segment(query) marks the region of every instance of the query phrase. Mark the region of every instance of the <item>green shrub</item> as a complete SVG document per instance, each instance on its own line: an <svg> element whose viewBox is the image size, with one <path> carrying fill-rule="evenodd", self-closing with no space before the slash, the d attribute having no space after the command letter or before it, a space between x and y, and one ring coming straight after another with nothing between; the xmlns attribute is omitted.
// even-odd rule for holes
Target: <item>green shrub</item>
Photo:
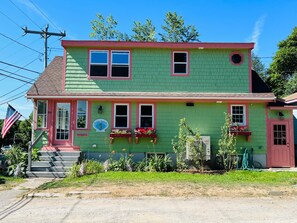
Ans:
<svg viewBox="0 0 297 223"><path fill-rule="evenodd" d="M126 155L122 155L119 160L114 160L111 158L110 157L109 170L112 171L133 171L135 165L131 157Z"/></svg>
<svg viewBox="0 0 297 223"><path fill-rule="evenodd" d="M169 155L162 156L155 154L155 155L148 159L147 164L148 162L148 166L147 170L151 172L167 172L172 170L172 161Z"/></svg>
<svg viewBox="0 0 297 223"><path fill-rule="evenodd" d="M39 159L39 154L40 156L39 149L37 148L33 148L32 151L32 161L38 161Z"/></svg>
<svg viewBox="0 0 297 223"><path fill-rule="evenodd" d="M79 164L73 164L67 175L69 177L76 178L74 177L79 177L85 175L95 174L100 173L104 171L103 165L99 162L94 160L86 160Z"/></svg>
<svg viewBox="0 0 297 223"><path fill-rule="evenodd" d="M6 174L10 176L14 176L12 175L19 176L25 176L27 164L27 153L23 152L21 148L17 147L12 147L12 148L4 152L5 159L5 163L7 168Z"/></svg>

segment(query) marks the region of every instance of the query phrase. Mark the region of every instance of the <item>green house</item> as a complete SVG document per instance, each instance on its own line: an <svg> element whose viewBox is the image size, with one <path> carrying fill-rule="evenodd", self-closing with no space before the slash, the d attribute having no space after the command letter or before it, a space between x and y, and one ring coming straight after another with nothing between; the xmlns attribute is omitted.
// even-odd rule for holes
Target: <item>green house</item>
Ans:
<svg viewBox="0 0 297 223"><path fill-rule="evenodd" d="M55 57L36 82L27 93L27 98L32 100L34 104L35 136L45 130L47 134L37 144L42 150L59 151L81 151L86 158L105 159L112 153L132 153L136 159L140 159L152 153L173 154L172 140L177 135L180 118L186 118L188 124L194 129L198 129L202 136L207 136L209 147L208 154L213 162L215 158L222 127L225 120L225 113L230 113L234 126L231 130L237 137L238 153L242 153L243 148L253 149L254 154L253 158L265 167L295 167L292 110L282 101L278 100L259 77L252 69L251 53L254 43L190 43L144 42L86 41L62 41L64 57Z"/></svg>

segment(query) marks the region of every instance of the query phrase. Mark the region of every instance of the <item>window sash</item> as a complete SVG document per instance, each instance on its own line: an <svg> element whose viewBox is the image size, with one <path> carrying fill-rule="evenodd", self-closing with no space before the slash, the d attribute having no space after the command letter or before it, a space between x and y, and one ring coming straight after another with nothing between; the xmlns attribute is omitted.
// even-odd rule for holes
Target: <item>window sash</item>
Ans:
<svg viewBox="0 0 297 223"><path fill-rule="evenodd" d="M109 54L107 50L101 51L97 50L95 51L90 51L90 69L89 67L90 76L95 77L108 77L108 66ZM99 54L106 54L106 57L104 62L96 62L92 60L96 60L92 57L95 57L96 53Z"/></svg>
<svg viewBox="0 0 297 223"><path fill-rule="evenodd" d="M140 112L139 119L139 126L140 128L144 128L149 127L154 128L154 105L150 104L141 104L139 107L139 114ZM151 107L151 114L153 115L142 115L142 106ZM143 126L142 124L144 121L144 119L152 119L148 122L151 122L151 125L149 126Z"/></svg>
<svg viewBox="0 0 297 223"><path fill-rule="evenodd" d="M48 106L47 101L43 100L38 100L37 103L37 128L46 128L47 126L47 112L48 108L47 108ZM42 107L42 109L40 109L39 103L44 103Z"/></svg>
<svg viewBox="0 0 297 223"><path fill-rule="evenodd" d="M112 54L111 59L111 77L128 78L130 75L130 52L128 51L112 51L111 54ZM125 60L128 62L123 62L115 61L118 59L114 57L117 55L126 56L128 57ZM119 71L118 67L119 68L125 68L121 70L122 73L118 73Z"/></svg>
<svg viewBox="0 0 297 223"><path fill-rule="evenodd" d="M188 72L188 52L173 52L173 73L176 74L187 74ZM186 57L186 61L182 62L184 61L175 61L175 55L177 54L184 54L186 55L185 59ZM184 65L185 67L185 71L183 72L178 71L177 69L182 67L177 65Z"/></svg>
<svg viewBox="0 0 297 223"><path fill-rule="evenodd" d="M114 107L114 128L128 128L129 126L129 104L115 104ZM117 107L119 106L126 106L126 114L118 114L118 111ZM120 125L121 122L126 122L126 125Z"/></svg>
<svg viewBox="0 0 297 223"><path fill-rule="evenodd" d="M88 116L87 118L88 110L88 102L83 100L79 100L78 102L77 100L77 106L76 123L76 128L79 129L85 129L87 128L87 124ZM83 111L80 111L79 107L81 102L82 103L84 103L83 107L84 105ZM82 123L79 122L82 120Z"/></svg>
<svg viewBox="0 0 297 223"><path fill-rule="evenodd" d="M235 125L242 125L242 126L246 125L246 106L244 105L231 105L231 110L232 124ZM240 120L238 121L233 121L235 120Z"/></svg>

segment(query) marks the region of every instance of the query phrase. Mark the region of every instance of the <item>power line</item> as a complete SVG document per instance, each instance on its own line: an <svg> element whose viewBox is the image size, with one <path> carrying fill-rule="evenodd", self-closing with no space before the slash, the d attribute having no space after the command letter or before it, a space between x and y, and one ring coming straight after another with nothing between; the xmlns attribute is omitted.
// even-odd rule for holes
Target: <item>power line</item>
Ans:
<svg viewBox="0 0 297 223"><path fill-rule="evenodd" d="M12 74L19 77L23 78L33 81L36 79L26 77L26 76L21 75L5 70L0 68L0 71L3 71L7 73Z"/></svg>
<svg viewBox="0 0 297 223"><path fill-rule="evenodd" d="M13 79L23 82L30 84L32 84L32 82L26 81L18 78L12 77L8 75L4 74L0 72L0 76L3 76Z"/></svg>
<svg viewBox="0 0 297 223"><path fill-rule="evenodd" d="M44 54L36 50L21 43L7 36L2 33L0 33L0 35L18 44L26 48L38 53L42 55Z"/></svg>
<svg viewBox="0 0 297 223"><path fill-rule="evenodd" d="M10 100L12 98L16 97L20 95L23 95L27 90L27 89L23 91L16 94L5 99L6 100ZM0 103L1 103L1 102L0 101Z"/></svg>
<svg viewBox="0 0 297 223"><path fill-rule="evenodd" d="M18 68L24 70L35 73L40 74L40 72L35 71L28 69L24 68L25 66L24 67L20 67L16 65L11 64L0 60L0 63L6 64L6 65ZM33 61L26 65L26 66L30 64L36 60L39 58L33 60Z"/></svg>
<svg viewBox="0 0 297 223"><path fill-rule="evenodd" d="M12 0L9 0L11 3L12 4L24 15L33 23L40 29L43 29L32 19L21 9L14 3L13 2Z"/></svg>
<svg viewBox="0 0 297 223"><path fill-rule="evenodd" d="M23 28L19 25L12 19L4 13L1 11L0 12L0 13L13 23L20 28Z"/></svg>
<svg viewBox="0 0 297 223"><path fill-rule="evenodd" d="M57 30L61 32L61 29L47 16L45 12L44 14L44 11L31 0L29 0L36 9L50 22Z"/></svg>
<svg viewBox="0 0 297 223"><path fill-rule="evenodd" d="M2 105L10 102L18 99L24 96L25 95L21 95L17 97L7 101L0 103L0 105Z"/></svg>
<svg viewBox="0 0 297 223"><path fill-rule="evenodd" d="M28 84L26 83L16 88L5 94L0 96L0 98L5 97L5 96L10 94L15 91L21 88L26 85Z"/></svg>

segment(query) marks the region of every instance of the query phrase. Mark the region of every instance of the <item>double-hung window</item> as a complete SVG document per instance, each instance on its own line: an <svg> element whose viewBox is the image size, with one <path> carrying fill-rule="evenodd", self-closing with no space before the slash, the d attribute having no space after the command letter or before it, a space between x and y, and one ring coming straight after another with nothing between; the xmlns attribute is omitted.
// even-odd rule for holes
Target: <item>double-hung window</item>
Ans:
<svg viewBox="0 0 297 223"><path fill-rule="evenodd" d="M247 124L246 121L246 106L244 105L231 105L231 109L232 123L234 125L245 126Z"/></svg>
<svg viewBox="0 0 297 223"><path fill-rule="evenodd" d="M90 51L90 77L108 77L108 51L104 50L93 50L95 51Z"/></svg>
<svg viewBox="0 0 297 223"><path fill-rule="evenodd" d="M77 108L76 125L77 129L83 129L87 128L87 101L82 100L78 100L80 101L77 101Z"/></svg>
<svg viewBox="0 0 297 223"><path fill-rule="evenodd" d="M114 104L114 128L129 128L129 104Z"/></svg>
<svg viewBox="0 0 297 223"><path fill-rule="evenodd" d="M37 103L37 128L46 128L47 126L47 101L43 100L38 100Z"/></svg>
<svg viewBox="0 0 297 223"><path fill-rule="evenodd" d="M129 51L112 51L111 54L112 54L111 61L111 77L114 77L127 78L131 75L129 75L130 71L129 73L130 66L129 68L130 61L129 63L130 55Z"/></svg>
<svg viewBox="0 0 297 223"><path fill-rule="evenodd" d="M188 52L173 52L173 75L188 75Z"/></svg>
<svg viewBox="0 0 297 223"><path fill-rule="evenodd" d="M154 105L150 104L141 104L139 108L140 111L139 118L140 127L142 128L146 128L149 127L154 128Z"/></svg>

